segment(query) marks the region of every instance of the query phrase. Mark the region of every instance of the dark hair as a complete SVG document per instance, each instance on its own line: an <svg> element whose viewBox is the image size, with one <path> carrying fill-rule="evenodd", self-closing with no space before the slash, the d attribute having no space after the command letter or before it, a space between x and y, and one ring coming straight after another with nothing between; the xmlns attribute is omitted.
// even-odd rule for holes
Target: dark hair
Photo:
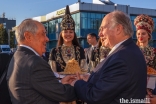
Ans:
<svg viewBox="0 0 156 104"><path fill-rule="evenodd" d="M91 35L91 37L95 37L97 40L97 35L94 33L90 33L86 36Z"/></svg>
<svg viewBox="0 0 156 104"><path fill-rule="evenodd" d="M101 38L99 38L98 43L97 42L99 49L102 45Z"/></svg>
<svg viewBox="0 0 156 104"><path fill-rule="evenodd" d="M74 32L74 37L72 41L72 44L76 46L79 46L80 48L80 45L77 38L75 31ZM57 43L57 47L61 46L63 44L62 31L61 31L59 35L59 38Z"/></svg>

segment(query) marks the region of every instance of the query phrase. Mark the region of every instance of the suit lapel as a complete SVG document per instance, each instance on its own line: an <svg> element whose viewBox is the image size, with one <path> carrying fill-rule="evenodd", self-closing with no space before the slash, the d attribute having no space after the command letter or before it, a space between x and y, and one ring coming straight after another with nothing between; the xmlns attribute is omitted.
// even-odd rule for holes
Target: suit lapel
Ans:
<svg viewBox="0 0 156 104"><path fill-rule="evenodd" d="M134 41L130 38L128 39L124 42L117 48L109 55L104 59L106 60L104 60L98 65L97 66L93 71L93 74L92 73L88 80L89 81L94 74L100 70L101 68L110 57L114 54L120 50L124 47L126 47L124 46Z"/></svg>
<svg viewBox="0 0 156 104"><path fill-rule="evenodd" d="M121 49L122 49L123 45L120 45L119 47L115 49L112 53L105 58L106 59L102 61L93 71L95 72L99 71L99 70L109 58L110 57Z"/></svg>

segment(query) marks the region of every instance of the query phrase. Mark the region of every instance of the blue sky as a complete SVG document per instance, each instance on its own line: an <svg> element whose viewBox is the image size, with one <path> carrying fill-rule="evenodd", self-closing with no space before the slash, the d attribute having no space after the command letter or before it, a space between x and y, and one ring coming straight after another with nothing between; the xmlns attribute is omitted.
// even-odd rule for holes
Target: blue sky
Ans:
<svg viewBox="0 0 156 104"><path fill-rule="evenodd" d="M0 0L0 17L4 11L5 13L6 18L15 18L16 20L16 25L19 25L21 21L27 18L31 18L33 17L45 15L58 9L65 7L66 5L70 5L77 2L79 0ZM156 0L110 0L113 2L117 4L130 5L130 7L135 7L146 8L155 9L156 11ZM93 1L91 0L81 0L82 2L86 2L90 3Z"/></svg>

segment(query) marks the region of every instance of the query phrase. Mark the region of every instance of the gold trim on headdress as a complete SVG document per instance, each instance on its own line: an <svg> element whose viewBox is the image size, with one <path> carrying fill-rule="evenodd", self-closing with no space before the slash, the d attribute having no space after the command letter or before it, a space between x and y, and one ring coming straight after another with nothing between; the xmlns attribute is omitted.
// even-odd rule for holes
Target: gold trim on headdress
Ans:
<svg viewBox="0 0 156 104"><path fill-rule="evenodd" d="M66 9L65 16L63 18L61 22L61 29L64 30L75 30L75 23L71 15L69 10L69 6L67 4Z"/></svg>

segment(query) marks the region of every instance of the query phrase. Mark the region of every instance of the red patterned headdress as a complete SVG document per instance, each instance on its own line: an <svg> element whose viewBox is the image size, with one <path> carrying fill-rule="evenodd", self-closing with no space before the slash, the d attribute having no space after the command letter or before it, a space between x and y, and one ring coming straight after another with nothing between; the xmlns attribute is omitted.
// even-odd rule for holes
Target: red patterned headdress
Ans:
<svg viewBox="0 0 156 104"><path fill-rule="evenodd" d="M142 29L146 30L149 34L150 35L151 35L153 30L154 30L154 22L152 18L147 15L143 14L140 14L142 15L137 16L134 21L134 25L136 26L136 30Z"/></svg>

